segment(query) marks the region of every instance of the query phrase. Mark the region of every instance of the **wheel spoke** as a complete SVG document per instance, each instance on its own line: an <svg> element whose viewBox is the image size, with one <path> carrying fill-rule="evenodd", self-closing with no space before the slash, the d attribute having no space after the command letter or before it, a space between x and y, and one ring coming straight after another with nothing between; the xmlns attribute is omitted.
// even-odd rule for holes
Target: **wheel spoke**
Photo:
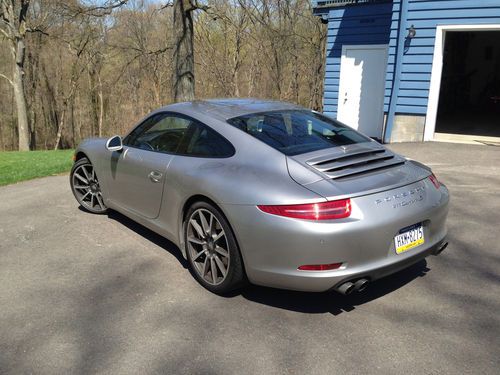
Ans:
<svg viewBox="0 0 500 375"><path fill-rule="evenodd" d="M79 189L89 189L89 186L87 185L74 185L74 188Z"/></svg>
<svg viewBox="0 0 500 375"><path fill-rule="evenodd" d="M94 206L94 199L95 197L93 193L91 196L91 200L90 204L93 209Z"/></svg>
<svg viewBox="0 0 500 375"><path fill-rule="evenodd" d="M89 184L89 181L79 174L78 171L75 171L74 176L80 180L82 182L86 184Z"/></svg>
<svg viewBox="0 0 500 375"><path fill-rule="evenodd" d="M194 258L192 260L193 262L197 260L201 255L206 254L206 250L204 248L202 251L198 252Z"/></svg>
<svg viewBox="0 0 500 375"><path fill-rule="evenodd" d="M203 230L195 219L191 219L190 222L190 223L195 230L198 234L200 238L203 238L205 236Z"/></svg>
<svg viewBox="0 0 500 375"><path fill-rule="evenodd" d="M199 211L199 215L203 229L203 231L207 234L211 233L210 232L210 228L205 216L202 212L203 211Z"/></svg>
<svg viewBox="0 0 500 375"><path fill-rule="evenodd" d="M211 268L212 280L214 284L217 282L217 269L216 264L213 258L210 259Z"/></svg>
<svg viewBox="0 0 500 375"><path fill-rule="evenodd" d="M189 242L201 245L205 244L205 241L204 241L193 236L188 236L188 240Z"/></svg>
<svg viewBox="0 0 500 375"><path fill-rule="evenodd" d="M202 274L201 276L206 279L207 279L206 275L208 274L209 266L208 256L207 258L206 256L203 265Z"/></svg>
<svg viewBox="0 0 500 375"><path fill-rule="evenodd" d="M85 198L90 194L92 193L89 191L88 191L82 196L81 200L84 201Z"/></svg>
<svg viewBox="0 0 500 375"><path fill-rule="evenodd" d="M221 272L223 277L225 277L227 273L227 270L225 266L221 260L218 256L215 256L215 261L218 267Z"/></svg>
<svg viewBox="0 0 500 375"><path fill-rule="evenodd" d="M86 178L88 179L86 180L91 180L91 178L89 176L88 172L85 168L85 165L83 165L81 169L82 169L84 173Z"/></svg>
<svg viewBox="0 0 500 375"><path fill-rule="evenodd" d="M223 248L219 246L216 246L215 249L216 252L227 258L229 255L228 251Z"/></svg>
<svg viewBox="0 0 500 375"><path fill-rule="evenodd" d="M96 196L97 201L101 209L104 210L105 208L105 206L100 195L100 193L97 193Z"/></svg>
<svg viewBox="0 0 500 375"><path fill-rule="evenodd" d="M213 238L215 242L219 240L221 237L225 235L224 230L222 230Z"/></svg>
<svg viewBox="0 0 500 375"><path fill-rule="evenodd" d="M213 231L214 217L214 215L210 215L209 227L209 231L208 234L212 235Z"/></svg>

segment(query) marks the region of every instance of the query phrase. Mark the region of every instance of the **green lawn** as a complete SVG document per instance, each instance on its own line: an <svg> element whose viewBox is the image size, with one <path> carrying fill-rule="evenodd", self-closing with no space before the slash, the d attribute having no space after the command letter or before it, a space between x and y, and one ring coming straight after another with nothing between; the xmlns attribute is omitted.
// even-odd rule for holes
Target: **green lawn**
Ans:
<svg viewBox="0 0 500 375"><path fill-rule="evenodd" d="M60 150L56 151L38 151L18 152L14 151L10 152L0 152L0 186L34 178L53 175L68 172L71 168L73 162L72 157L74 150Z"/></svg>

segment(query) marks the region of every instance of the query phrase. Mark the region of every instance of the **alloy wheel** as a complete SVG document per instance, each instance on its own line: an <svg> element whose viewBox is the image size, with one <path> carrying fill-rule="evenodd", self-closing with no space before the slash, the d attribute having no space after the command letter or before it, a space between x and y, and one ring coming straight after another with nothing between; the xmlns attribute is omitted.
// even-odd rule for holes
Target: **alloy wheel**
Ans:
<svg viewBox="0 0 500 375"><path fill-rule="evenodd" d="M187 225L187 245L189 253L194 269L203 280L211 285L219 285L226 279L230 264L229 248L226 234L221 224L214 214L208 210L200 208L194 211L189 218Z"/></svg>
<svg viewBox="0 0 500 375"><path fill-rule="evenodd" d="M91 211L98 212L104 212L107 208L104 204L101 189L93 166L89 163L78 165L74 170L72 176L72 182L73 190L80 204Z"/></svg>

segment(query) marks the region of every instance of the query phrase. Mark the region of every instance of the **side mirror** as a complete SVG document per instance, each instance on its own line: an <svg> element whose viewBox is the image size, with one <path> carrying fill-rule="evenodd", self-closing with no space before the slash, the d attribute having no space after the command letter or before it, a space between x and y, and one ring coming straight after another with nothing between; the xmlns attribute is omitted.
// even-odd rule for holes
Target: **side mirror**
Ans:
<svg viewBox="0 0 500 375"><path fill-rule="evenodd" d="M122 150L123 146L121 137L117 135L108 139L106 143L106 148L110 151L118 151Z"/></svg>

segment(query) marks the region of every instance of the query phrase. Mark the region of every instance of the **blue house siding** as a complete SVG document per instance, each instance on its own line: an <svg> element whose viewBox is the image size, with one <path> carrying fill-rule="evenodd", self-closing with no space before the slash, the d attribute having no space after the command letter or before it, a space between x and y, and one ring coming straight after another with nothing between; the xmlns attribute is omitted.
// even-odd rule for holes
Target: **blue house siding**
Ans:
<svg viewBox="0 0 500 375"><path fill-rule="evenodd" d="M328 20L327 56L325 82L324 112L336 117L340 74L340 63L342 44L389 44L389 49L384 101L384 111L389 116L384 138L389 141L395 116L400 115L426 116L427 110L437 25L471 25L500 24L500 0L399 0L387 1L365 0L357 4L338 6L341 0L331 3L329 8L315 6L319 4L327 5L323 0L313 1L314 13ZM405 38L411 25L416 29L416 37L410 40Z"/></svg>
<svg viewBox="0 0 500 375"><path fill-rule="evenodd" d="M341 54L343 45L389 44L392 16L392 3L379 3L377 4L366 4L354 6L349 6L330 9L325 15L328 19L327 55L325 79L324 106L324 112L335 117L337 112ZM392 74L388 73L388 82L386 82L386 88L384 104L385 111L387 111L390 95L390 88L392 84ZM394 60L389 57L389 61L393 64Z"/></svg>

